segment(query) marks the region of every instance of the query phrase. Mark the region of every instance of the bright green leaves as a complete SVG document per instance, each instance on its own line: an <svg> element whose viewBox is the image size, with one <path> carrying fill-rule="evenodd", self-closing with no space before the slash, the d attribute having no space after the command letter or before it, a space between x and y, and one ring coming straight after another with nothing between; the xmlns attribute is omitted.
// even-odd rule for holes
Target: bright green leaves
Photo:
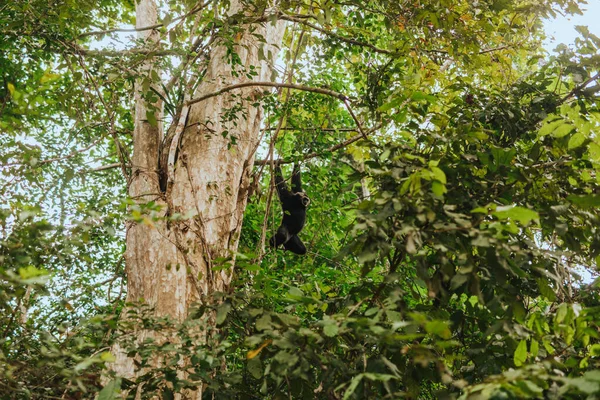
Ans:
<svg viewBox="0 0 600 400"><path fill-rule="evenodd" d="M571 124L562 119L559 119L543 125L538 134L540 137L552 134L551 135L556 138L560 138L565 136L571 132L575 128Z"/></svg>
<svg viewBox="0 0 600 400"><path fill-rule="evenodd" d="M480 161L487 167L490 172L497 172L503 167L509 167L511 164L516 154L516 149L503 148L494 146L491 146L488 152L478 152L477 155Z"/></svg>
<svg viewBox="0 0 600 400"><path fill-rule="evenodd" d="M446 321L432 320L434 321L429 321L425 323L425 330L429 333L437 336L443 339L450 339L452 335L447 322Z"/></svg>
<svg viewBox="0 0 600 400"><path fill-rule="evenodd" d="M571 136L568 143L568 150L572 150L577 148L584 144L587 138L584 134L580 132L577 132Z"/></svg>
<svg viewBox="0 0 600 400"><path fill-rule="evenodd" d="M400 188L400 194L403 195L408 193L413 194L420 193L423 181L427 181L431 182L431 190L436 196L441 197L447 192L446 186L447 180L444 171L438 167L438 161L431 160L429 164L429 169L424 168L417 170L410 175Z"/></svg>
<svg viewBox="0 0 600 400"><path fill-rule="evenodd" d="M513 359L515 366L519 367L520 366L524 364L527 359L527 344L526 340L521 340L518 345L514 353Z"/></svg>
<svg viewBox="0 0 600 400"><path fill-rule="evenodd" d="M156 112L152 110L147 110L146 113L146 119L150 125L154 127L158 126L158 122L156 116Z"/></svg>
<svg viewBox="0 0 600 400"><path fill-rule="evenodd" d="M571 195L567 197L570 202L579 207L586 209L600 207L600 195Z"/></svg>
<svg viewBox="0 0 600 400"><path fill-rule="evenodd" d="M357 375L352 379L345 392L344 393L343 400L351 399L358 386L362 380L370 380L374 381L387 382L392 379L399 379L396 376L387 374L367 373L362 373Z"/></svg>
<svg viewBox="0 0 600 400"><path fill-rule="evenodd" d="M223 302L222 304L218 306L216 314L216 325L220 325L224 322L227 317L227 316L231 309L231 304L227 302Z"/></svg>
<svg viewBox="0 0 600 400"><path fill-rule="evenodd" d="M48 275L48 271L36 267L32 265L28 265L30 266L23 267L18 270L20 278L24 281L28 281L39 280L39 278L44 277ZM41 280L42 283L45 280Z"/></svg>
<svg viewBox="0 0 600 400"><path fill-rule="evenodd" d="M120 389L121 383L121 378L116 378L107 383L99 393L97 399L100 400L114 400L119 398Z"/></svg>
<svg viewBox="0 0 600 400"><path fill-rule="evenodd" d="M600 162L600 145L598 145L596 136L592 134L598 123L597 119L594 114L588 115L583 115L581 107L577 105L564 105L560 107L558 115L552 115L547 118L542 125L538 133L539 138L551 135L554 139L553 145L557 147L566 147L567 151L572 152L587 144L587 158L596 162Z"/></svg>
<svg viewBox="0 0 600 400"><path fill-rule="evenodd" d="M326 316L323 321L323 333L328 337L336 337L339 332L339 328L336 321Z"/></svg>
<svg viewBox="0 0 600 400"><path fill-rule="evenodd" d="M523 207L515 206L504 206L500 207L497 207L495 211L491 213L500 220L505 220L509 219L520 223L523 225L527 225L532 221L539 222L539 214L532 210Z"/></svg>

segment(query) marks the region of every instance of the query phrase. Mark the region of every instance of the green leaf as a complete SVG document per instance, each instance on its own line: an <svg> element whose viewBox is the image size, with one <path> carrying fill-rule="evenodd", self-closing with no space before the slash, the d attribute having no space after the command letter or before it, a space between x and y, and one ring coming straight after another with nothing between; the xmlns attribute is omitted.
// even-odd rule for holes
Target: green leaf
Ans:
<svg viewBox="0 0 600 400"><path fill-rule="evenodd" d="M555 129L564 124L565 124L565 122L562 118L558 120L554 121L542 126L538 133L538 136L541 137L551 134Z"/></svg>
<svg viewBox="0 0 600 400"><path fill-rule="evenodd" d="M248 360L247 364L247 368L251 375L256 379L260 379L263 375L263 369L262 362L260 358L261 357L255 357Z"/></svg>
<svg viewBox="0 0 600 400"><path fill-rule="evenodd" d="M451 332L446 321L433 320L435 321L428 321L425 325L425 329L428 333L436 335L444 339L448 339L452 337Z"/></svg>
<svg viewBox="0 0 600 400"><path fill-rule="evenodd" d="M542 295L552 302L556 299L556 294L554 290L549 284L546 278L539 278L538 280L537 278L538 287Z"/></svg>
<svg viewBox="0 0 600 400"><path fill-rule="evenodd" d="M117 378L110 381L98 394L97 400L113 400L119 398L118 393L119 395L121 383L121 378Z"/></svg>
<svg viewBox="0 0 600 400"><path fill-rule="evenodd" d="M586 372L583 376L584 378L588 380L600 382L600 370L596 369L595 370L591 370Z"/></svg>
<svg viewBox="0 0 600 400"><path fill-rule="evenodd" d="M373 381L386 382L397 379L397 377L393 375L388 374L374 373L364 373L357 375L353 378L345 392L343 399L349 399L355 391L359 384L362 379L367 379ZM340 389L339 386L336 390Z"/></svg>
<svg viewBox="0 0 600 400"><path fill-rule="evenodd" d="M333 337L337 335L339 331L339 330L338 326L334 323L328 323L330 324L326 324L323 329L324 334L329 337Z"/></svg>
<svg viewBox="0 0 600 400"><path fill-rule="evenodd" d="M255 326L257 330L262 331L269 329L271 329L272 325L272 320L270 315L269 314L265 314L258 319L257 320Z"/></svg>
<svg viewBox="0 0 600 400"><path fill-rule="evenodd" d="M600 147L597 143L591 142L588 147L588 150L587 154L589 158L593 161L600 162Z"/></svg>
<svg viewBox="0 0 600 400"><path fill-rule="evenodd" d="M558 307L555 317L555 323L560 324L564 321L567 316L568 312L568 304L564 303Z"/></svg>
<svg viewBox="0 0 600 400"><path fill-rule="evenodd" d="M574 128L575 127L569 124L563 124L558 127L552 132L552 136L556 138L561 138L569 134Z"/></svg>
<svg viewBox="0 0 600 400"><path fill-rule="evenodd" d="M524 364L527 359L527 345L526 340L521 340L518 345L515 351L514 356L514 365L518 367Z"/></svg>
<svg viewBox="0 0 600 400"><path fill-rule="evenodd" d="M490 151L495 161L496 166L506 166L510 165L516 154L516 149L506 149L497 147L493 147Z"/></svg>
<svg viewBox="0 0 600 400"><path fill-rule="evenodd" d="M445 174L443 170L437 167L432 167L431 170L433 174L434 178L440 182L445 185L447 183L447 179Z"/></svg>
<svg viewBox="0 0 600 400"><path fill-rule="evenodd" d="M571 136L569 140L568 145L568 150L572 150L579 147L585 142L586 138L586 136L579 132L578 132Z"/></svg>
<svg viewBox="0 0 600 400"><path fill-rule="evenodd" d="M600 344L594 344L590 346L590 350L589 351L591 356L600 356Z"/></svg>
<svg viewBox="0 0 600 400"><path fill-rule="evenodd" d="M498 207L492 214L501 220L508 219L519 222L524 225L525 225L532 221L539 221L539 214L532 210L523 207L515 206L506 206L502 207Z"/></svg>
<svg viewBox="0 0 600 400"><path fill-rule="evenodd" d="M447 192L447 190L446 186L442 183L436 180L432 182L432 186L431 187L432 191L436 196L441 197Z"/></svg>
<svg viewBox="0 0 600 400"><path fill-rule="evenodd" d="M228 314L231 309L231 304L227 302L224 302L218 306L216 316L216 323L217 325L221 325L226 319Z"/></svg>
<svg viewBox="0 0 600 400"><path fill-rule="evenodd" d="M151 126L156 127L158 126L156 115L155 115L154 111L148 110L146 112L146 117L147 121Z"/></svg>
<svg viewBox="0 0 600 400"><path fill-rule="evenodd" d="M538 355L539 351L539 343L537 340L533 339L531 341L530 350L531 356L535 358Z"/></svg>
<svg viewBox="0 0 600 400"><path fill-rule="evenodd" d="M346 400L350 398L356 389L363 377L363 373L358 375L354 376L344 394L343 399L344 400Z"/></svg>
<svg viewBox="0 0 600 400"><path fill-rule="evenodd" d="M102 352L100 355L100 359L105 362L112 362L116 361L116 358L111 352L107 351L106 352Z"/></svg>
<svg viewBox="0 0 600 400"><path fill-rule="evenodd" d="M571 195L567 197L570 202L580 207L585 209L590 208L600 207L600 195L585 195L579 196L575 195Z"/></svg>
<svg viewBox="0 0 600 400"><path fill-rule="evenodd" d="M296 287L290 287L290 288L288 292L289 297L294 298L300 298L304 296L304 294L301 289L300 289Z"/></svg>
<svg viewBox="0 0 600 400"><path fill-rule="evenodd" d="M44 276L48 275L48 271L41 269L37 268L32 265L30 265L26 267L19 268L19 275L21 279L25 280L37 277Z"/></svg>

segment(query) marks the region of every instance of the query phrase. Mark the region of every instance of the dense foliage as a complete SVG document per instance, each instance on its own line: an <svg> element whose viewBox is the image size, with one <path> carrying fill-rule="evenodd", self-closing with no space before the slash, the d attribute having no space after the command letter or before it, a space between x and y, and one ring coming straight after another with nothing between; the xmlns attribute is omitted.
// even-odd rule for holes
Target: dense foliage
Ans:
<svg viewBox="0 0 600 400"><path fill-rule="evenodd" d="M124 236L126 220L152 224L154 206L130 208L126 193L132 126L132 84L147 53L110 46L123 41L134 47L134 41L116 28L134 21L133 4L107 0L94 2L18 0L0 6L0 208L0 398L114 398L123 393L170 398L202 384L206 398L464 398L582 398L600 395L600 297L596 281L600 247L600 152L598 90L600 39L581 27L576 49L559 47L553 56L541 51L540 19L580 9L574 1L357 1L281 2L279 14L271 15L263 2L248 2L247 16L224 17L225 2L164 2L159 65L167 77L184 74L178 63L188 59L190 38L209 34L230 45L240 32L279 17L289 22L282 49L283 77L292 71L293 83L347 94L361 127L340 100L312 91L282 91L265 95L264 157L273 143L276 158L301 163L311 204L302 238L310 251L305 257L261 249L261 242L276 229L281 216L272 188L269 163L257 164L254 176L258 185L247 208L236 267L235 290L206 300L182 323L155 317L144 304L124 306ZM105 367L115 358L109 350L117 339L144 372L136 381L113 375ZM171 340L136 342L133 326L174 333ZM174 115L182 96L182 87L164 85L167 114Z"/></svg>

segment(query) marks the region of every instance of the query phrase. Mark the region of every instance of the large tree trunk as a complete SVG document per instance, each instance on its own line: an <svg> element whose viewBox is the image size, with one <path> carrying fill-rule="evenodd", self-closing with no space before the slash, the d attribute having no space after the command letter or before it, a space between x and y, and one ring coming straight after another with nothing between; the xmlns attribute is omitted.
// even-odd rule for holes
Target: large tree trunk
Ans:
<svg viewBox="0 0 600 400"><path fill-rule="evenodd" d="M168 316L180 321L186 317L191 304L217 291L226 291L232 279L233 267L212 272L213 261L219 257L234 257L237 250L244 211L246 206L249 178L259 137L262 110L244 99L258 94L258 89L248 88L231 93L226 93L192 105L185 129L182 133L174 170L165 191L161 193L160 174L157 167L162 138L162 130L145 122L148 106L137 92L132 171L129 193L138 205L153 201L161 206L163 216L179 214L193 217L178 222L158 220L153 223L132 222L128 227L126 241L126 263L128 282L127 300L131 302L143 301L154 307L157 316ZM211 50L207 72L194 97L215 91L224 86L249 81L245 74L235 74L226 58L227 52L225 47L216 42ZM236 49L243 67L257 66L256 82L269 80L274 60L259 61L259 47L265 45L248 33L237 37ZM263 55L271 52L276 58L277 48L271 45L281 42L284 27L280 23L274 24L268 23L253 32L263 35L267 42ZM137 27L156 24L156 6L153 0L141 0L137 7ZM112 369L122 376L135 377L133 361L117 348L117 360ZM226 121L223 117L230 108L241 103L241 107L234 120ZM234 14L243 8L239 1L232 0L229 13ZM142 33L148 41L154 40L149 30ZM155 332L140 332L140 336L158 336ZM163 152L170 152L170 142L163 145ZM232 136L236 138L236 145L231 143Z"/></svg>

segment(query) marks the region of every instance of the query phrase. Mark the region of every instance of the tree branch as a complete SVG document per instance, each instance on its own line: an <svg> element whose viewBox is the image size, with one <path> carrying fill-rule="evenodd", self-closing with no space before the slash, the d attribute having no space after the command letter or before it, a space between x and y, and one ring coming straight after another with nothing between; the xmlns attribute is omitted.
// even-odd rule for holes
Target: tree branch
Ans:
<svg viewBox="0 0 600 400"><path fill-rule="evenodd" d="M335 145L324 151L320 152L313 152L308 154L303 157L300 161L304 161L310 159L318 157L324 154L333 152L345 147L353 143L366 138L366 135L371 133L381 128L382 124L381 123L371 129L363 135L362 133L354 136L342 142ZM285 164L289 164L299 160L285 160L279 159L277 160L273 160L273 163L278 165ZM271 160L255 160L254 165L263 165L271 162Z"/></svg>
<svg viewBox="0 0 600 400"><path fill-rule="evenodd" d="M332 90L295 84L269 82L246 82L227 86L217 91L192 99L185 103L185 105L191 105L197 103L233 90L248 87L256 87L254 86L263 87L286 88L322 94L334 97L343 101L351 99L350 97L338 92Z"/></svg>
<svg viewBox="0 0 600 400"><path fill-rule="evenodd" d="M391 55L396 53L392 51L379 48L376 46L369 43L363 42L350 38L343 36L318 26L309 22L302 18L298 18L297 16L291 16L283 14L279 14L279 19L298 23L304 25L322 33L326 35L337 39L344 42L351 44L369 48L374 51L378 53Z"/></svg>
<svg viewBox="0 0 600 400"><path fill-rule="evenodd" d="M600 77L600 72L599 72L571 90L571 91L562 98L560 102L561 104L576 94L576 93L581 91L585 89L587 85L599 79ZM597 89L600 90L600 86L596 86Z"/></svg>
<svg viewBox="0 0 600 400"><path fill-rule="evenodd" d="M153 25L137 28L117 28L98 31L86 32L79 35L79 38L96 35L102 35L110 33L121 32L138 32L155 29L165 26L165 23L158 23ZM170 23L178 21L186 18L200 11L208 5L212 1L210 0L206 2L193 8L188 12L184 14L172 19Z"/></svg>

